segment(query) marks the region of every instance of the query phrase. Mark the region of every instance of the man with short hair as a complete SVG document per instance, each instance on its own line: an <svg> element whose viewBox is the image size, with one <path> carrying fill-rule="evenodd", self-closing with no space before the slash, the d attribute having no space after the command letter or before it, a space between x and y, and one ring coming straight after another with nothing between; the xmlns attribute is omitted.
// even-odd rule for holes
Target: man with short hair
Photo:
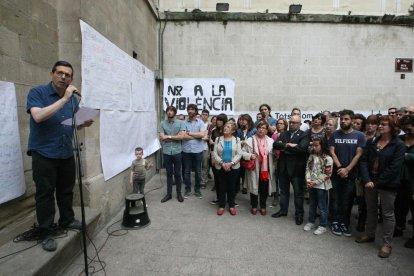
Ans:
<svg viewBox="0 0 414 276"><path fill-rule="evenodd" d="M406 107L405 111L405 115L413 115L414 113L414 104L412 105L408 105L410 106Z"/></svg>
<svg viewBox="0 0 414 276"><path fill-rule="evenodd" d="M202 165L201 184L201 188L204 189L206 188L208 182L208 178L210 167L210 159L209 157L210 153L208 145L209 138L208 135L209 123L208 118L209 120L209 110L205 109L203 109L201 113L201 119L204 125L205 131L206 129L205 134L203 138L202 138L204 146L202 158Z"/></svg>
<svg viewBox="0 0 414 276"><path fill-rule="evenodd" d="M262 113L260 112L256 114L256 121L260 121L262 118Z"/></svg>
<svg viewBox="0 0 414 276"><path fill-rule="evenodd" d="M280 150L280 154L277 166L277 170L280 189L280 210L271 216L275 218L287 216L289 206L290 190L290 183L292 183L294 193L295 215L295 221L297 225L303 224L304 209L303 205L304 197L305 176L306 166L306 156L309 143L309 135L300 129L301 120L298 115L292 115L289 120L289 131L282 132L277 140L273 145L274 150Z"/></svg>
<svg viewBox="0 0 414 276"><path fill-rule="evenodd" d="M182 179L181 175L182 155L182 148L181 141L183 138L185 131L185 126L184 122L175 118L177 110L174 106L167 106L166 111L167 119L160 122L159 136L162 143L163 159L167 174L167 193L161 201L163 203L171 199L172 197L173 173L175 177L176 185L177 199L179 202L183 202L183 198L181 193Z"/></svg>
<svg viewBox="0 0 414 276"><path fill-rule="evenodd" d="M267 104L262 104L259 106L259 110L261 114L260 120L257 120L254 125L256 128L260 121L265 120L269 125L269 130L267 135L270 137L276 130L276 128L277 120L272 117L271 114L271 107Z"/></svg>
<svg viewBox="0 0 414 276"><path fill-rule="evenodd" d="M75 217L73 209L73 189L75 184L76 172L75 160L73 154L72 138L74 129L72 125L61 124L66 119L73 118L73 110L78 111L78 99L73 96L77 88L71 84L73 80L73 68L71 64L65 61L57 61L50 72L51 81L49 84L35 87L29 91L26 109L30 116L30 130L27 155L32 156L32 165L33 177L36 187L36 193L35 197L38 228L35 228L32 234L37 235L37 239L45 239L42 243L43 249L47 251L55 251L58 245L52 237L56 227L54 223L55 211L55 193L56 195L56 202L59 209L59 226L71 229L82 229L82 224ZM90 126L94 121L88 120L77 128Z"/></svg>
<svg viewBox="0 0 414 276"><path fill-rule="evenodd" d="M193 104L189 104L187 107L188 117L185 121L186 132L184 135L182 145L182 151L184 166L185 176L184 174L185 186L185 190L184 198L188 198L191 194L191 170L193 166L195 170L195 184L194 186L195 196L199 198L203 198L200 190L201 186L201 170L202 156L204 148L204 143L202 139L205 135L204 123L200 120L196 118L198 111L197 105Z"/></svg>
<svg viewBox="0 0 414 276"><path fill-rule="evenodd" d="M358 174L358 164L359 160L362 155L365 144L365 138L363 133L352 128L352 120L354 117L354 112L351 110L342 110L340 113L340 129L334 132L331 136L328 143L329 147L334 163L334 171L332 174L332 180L333 188L332 192L333 198L333 216L331 228L334 235L343 235L348 237L352 236L349 228L350 222L350 212L353 202L353 193L355 185L355 180Z"/></svg>
<svg viewBox="0 0 414 276"><path fill-rule="evenodd" d="M400 108L396 110L396 115L398 120L400 120L406 113L406 107L400 107Z"/></svg>
<svg viewBox="0 0 414 276"><path fill-rule="evenodd" d="M323 114L323 116L324 114L326 119L325 122L327 122L331 117L331 112L327 110L326 110L322 112Z"/></svg>
<svg viewBox="0 0 414 276"><path fill-rule="evenodd" d="M299 116L300 120L301 120L302 116L301 118L301 110L299 108L295 107L294 107L291 112L291 116L295 116L293 115ZM310 128L308 124L303 122L303 124L301 121L300 130L305 131L306 131Z"/></svg>
<svg viewBox="0 0 414 276"><path fill-rule="evenodd" d="M397 108L395 107L390 107L388 110L388 115L392 115L392 116L396 115L396 112Z"/></svg>

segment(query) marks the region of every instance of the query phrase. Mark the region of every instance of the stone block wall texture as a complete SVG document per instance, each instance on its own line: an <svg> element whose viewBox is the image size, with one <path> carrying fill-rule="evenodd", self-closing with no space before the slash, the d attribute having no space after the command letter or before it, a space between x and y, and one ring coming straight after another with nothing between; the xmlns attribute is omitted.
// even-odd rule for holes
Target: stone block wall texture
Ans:
<svg viewBox="0 0 414 276"><path fill-rule="evenodd" d="M84 0L65 1L61 0L0 0L0 80L7 81L15 83L18 109L19 125L27 191L21 198L0 205L0 244L7 242L15 235L25 230L35 221L34 210L34 200L35 186L32 180L31 158L26 155L29 130L29 117L25 109L27 94L31 87L50 82L50 69L57 60L68 60L74 67L74 85L81 89L81 36L79 19L82 19L123 50L132 56L132 51L136 52L141 63L154 71L158 65L158 27L156 19L145 1L126 1L104 0L100 1ZM100 161L99 138L99 116L92 127L80 131L79 135L83 145L82 155L84 174L84 195L87 206L101 210L101 220L102 224L123 206L125 194L131 191L127 187L128 170L104 183ZM75 205L79 204L77 187L75 187ZM148 175L149 179L154 172Z"/></svg>
<svg viewBox="0 0 414 276"><path fill-rule="evenodd" d="M395 57L414 58L414 30L409 27L376 25L360 25L338 24L264 22L191 22L184 22L168 22L164 34L164 77L169 78L179 77L184 78L230 78L235 80L235 108L236 112L247 111L257 111L260 103L268 103L274 111L279 110L286 111L296 106L306 110L338 110L344 108L350 108L356 110L383 110L390 106L402 107L414 102L414 80L413 73L405 73L405 79L400 79L400 74L394 72Z"/></svg>
<svg viewBox="0 0 414 276"><path fill-rule="evenodd" d="M347 14L350 10L352 14L367 15L399 14L408 14L408 8L414 3L410 0L370 0L366 1L356 0L302 0L298 1L288 0L224 0L220 1L202 0L160 0L160 9L162 12L167 11L184 11L186 8L189 13L194 9L198 9L209 12L216 11L216 2L229 3L229 12L254 12L287 13L291 4L302 4L302 9L301 13L310 14L320 13L327 14Z"/></svg>

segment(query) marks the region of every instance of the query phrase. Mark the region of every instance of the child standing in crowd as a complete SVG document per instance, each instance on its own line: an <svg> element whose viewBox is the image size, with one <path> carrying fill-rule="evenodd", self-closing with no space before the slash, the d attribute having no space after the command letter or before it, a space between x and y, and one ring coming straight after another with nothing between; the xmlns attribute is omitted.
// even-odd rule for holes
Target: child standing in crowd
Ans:
<svg viewBox="0 0 414 276"><path fill-rule="evenodd" d="M326 232L326 228L328 220L328 210L327 206L328 198L328 190L332 188L330 177L332 172L333 160L329 154L329 149L325 140L320 138L315 138L313 141L313 148L307 162L306 175L307 186L309 190L310 205L309 206L309 217L308 222L304 227L304 231L309 231L315 227L316 210L318 206L320 213L320 223L318 228L314 232L315 235L320 235Z"/></svg>
<svg viewBox="0 0 414 276"><path fill-rule="evenodd" d="M150 164L146 159L143 159L143 155L144 153L142 148L138 146L135 150L135 154L136 158L132 163L131 165L130 182L130 186L133 186L133 193L138 193L144 194L145 178L146 174L146 170L149 170L152 166L151 162Z"/></svg>

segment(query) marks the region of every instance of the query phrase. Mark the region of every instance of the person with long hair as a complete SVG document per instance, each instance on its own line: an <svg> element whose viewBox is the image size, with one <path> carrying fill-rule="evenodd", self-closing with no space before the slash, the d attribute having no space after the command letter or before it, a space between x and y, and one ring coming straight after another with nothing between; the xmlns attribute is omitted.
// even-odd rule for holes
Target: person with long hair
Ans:
<svg viewBox="0 0 414 276"><path fill-rule="evenodd" d="M315 235L320 235L326 232L326 228L328 223L328 209L327 205L328 199L328 191L333 187L330 179L333 167L333 161L330 155L329 148L325 139L316 137L312 140L313 144L312 150L307 162L306 171L306 180L309 191L309 215L308 222L304 227L305 232L315 228L316 212L318 207L320 211L320 222L318 227L314 232Z"/></svg>
<svg viewBox="0 0 414 276"><path fill-rule="evenodd" d="M244 114L240 115L238 120L239 124L238 123L239 127L237 130L234 135L240 139L243 147L243 145L246 140L256 134L257 130L254 126L253 120L251 116L248 114ZM242 192L243 194L247 194L247 187L244 180L245 174L245 169L242 167L240 167L240 171L238 184L239 183L241 179L242 187ZM238 187L236 187L236 191L238 191Z"/></svg>
<svg viewBox="0 0 414 276"><path fill-rule="evenodd" d="M215 167L217 171L218 181L218 191L219 207L217 211L217 215L223 215L225 206L227 200L230 214L234 216L238 213L235 208L235 188L239 173L240 164L240 160L242 156L240 139L232 135L237 130L236 123L232 121L228 121L224 126L223 131L223 135L217 138L216 137L213 153L213 157L215 160Z"/></svg>
<svg viewBox="0 0 414 276"><path fill-rule="evenodd" d="M399 130L396 119L392 116L386 115L381 117L378 128L379 136L373 138L368 141L360 162L361 173L363 182L365 185L365 194L367 206L367 218L365 234L358 238L356 242L360 243L375 242L375 234L377 225L378 209L378 197L381 201L381 205L383 216L382 235L383 243L377 255L382 258L388 258L392 251L392 241L395 224L394 203L396 196L396 192L400 183L400 178L401 168L403 164L406 149L403 141L397 137Z"/></svg>
<svg viewBox="0 0 414 276"><path fill-rule="evenodd" d="M209 138L210 138L209 142L210 146L210 150L211 154L213 152L216 138L222 136L225 123L227 123L228 119L226 114L222 113L216 117L216 127L213 129ZM215 167L215 164L212 163L214 159L211 155L210 162L211 168L213 172L214 180L214 185L212 189L212 191L216 191L216 200L213 200L209 203L213 204L217 204L218 202L218 178L217 171Z"/></svg>
<svg viewBox="0 0 414 276"><path fill-rule="evenodd" d="M366 118L365 116L359 113L356 113L352 121L352 127L353 129L358 131L365 132L365 128Z"/></svg>
<svg viewBox="0 0 414 276"><path fill-rule="evenodd" d="M256 215L260 195L260 212L262 216L266 216L266 202L268 195L272 193L272 188L269 184L272 179L272 172L274 171L273 160L271 157L274 140L267 136L270 126L266 121L260 121L257 126L257 133L253 136L247 139L243 146L243 160L256 160L256 165L255 170L245 170L245 180L250 193L251 211L252 215Z"/></svg>

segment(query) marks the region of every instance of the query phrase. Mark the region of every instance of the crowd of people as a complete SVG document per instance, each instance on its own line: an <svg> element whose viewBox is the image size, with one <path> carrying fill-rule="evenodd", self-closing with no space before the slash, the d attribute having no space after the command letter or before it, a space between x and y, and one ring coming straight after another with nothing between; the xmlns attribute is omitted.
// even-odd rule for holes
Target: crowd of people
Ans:
<svg viewBox="0 0 414 276"><path fill-rule="evenodd" d="M329 228L333 235L351 237L351 213L354 205L358 205L358 222L355 230L361 232L355 241L359 243L374 242L377 226L381 222L383 244L378 253L379 257L386 258L391 254L393 237L402 236L406 226L409 209L414 214L414 104L404 108L388 108L388 115L374 114L367 117L346 109L336 112L324 111L313 116L310 124L302 122L301 109L293 108L288 118L272 118L270 105L261 104L255 122L249 114L241 114L236 120L224 114L209 117L209 110L202 110L200 116L196 105L190 104L187 108L188 116L178 115L175 107L169 106L166 110L167 118L160 123L160 136L167 175L167 193L161 202L166 202L172 198L172 187L175 182L178 202L192 195L191 171L195 171L194 195L199 198L203 197L201 190L206 188L211 168L214 178L214 185L212 190L216 190L216 199L210 202L218 205L217 215L223 215L227 204L229 213L233 216L237 214L236 196L240 191L244 194L250 193L250 214L266 216L268 196L272 198L272 205L280 204L279 210L270 216L274 218L286 217L289 211L290 187L293 188L294 211L295 223L299 226L304 223L305 213L304 207L305 197L309 202L309 212L303 230L312 231L316 235L324 234ZM409 248L414 248L414 236L404 244ZM182 178L185 184L185 194L181 194Z"/></svg>

